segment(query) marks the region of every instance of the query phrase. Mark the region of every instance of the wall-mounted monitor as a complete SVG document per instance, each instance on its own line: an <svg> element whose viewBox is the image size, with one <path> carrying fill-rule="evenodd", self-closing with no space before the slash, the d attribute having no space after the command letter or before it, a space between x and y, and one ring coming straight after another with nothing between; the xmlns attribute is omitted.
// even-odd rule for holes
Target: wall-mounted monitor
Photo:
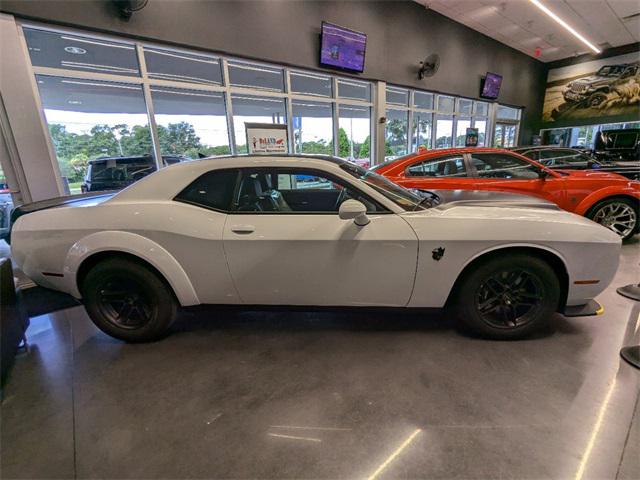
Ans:
<svg viewBox="0 0 640 480"><path fill-rule="evenodd" d="M480 97L488 99L497 99L499 94L503 78L502 76L491 72L487 72L486 77L482 80L481 92Z"/></svg>
<svg viewBox="0 0 640 480"><path fill-rule="evenodd" d="M321 39L320 64L324 66L355 72L362 73L364 69L367 36L363 33L352 30L333 24L326 22L322 22Z"/></svg>

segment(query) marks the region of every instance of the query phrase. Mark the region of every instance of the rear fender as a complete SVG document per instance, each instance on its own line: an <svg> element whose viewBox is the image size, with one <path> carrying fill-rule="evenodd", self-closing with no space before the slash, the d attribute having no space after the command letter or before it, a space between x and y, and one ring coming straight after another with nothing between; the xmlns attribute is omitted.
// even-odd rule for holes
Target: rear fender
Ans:
<svg viewBox="0 0 640 480"><path fill-rule="evenodd" d="M165 249L151 240L140 235L128 232L116 231L103 231L86 236L72 246L67 255L64 266L64 278L71 282L68 286L68 291L77 298L81 297L77 282L77 274L82 263L96 253L108 251L120 252L133 255L149 263L161 273L172 288L179 302L183 306L196 305L200 303L194 288L186 273L174 257Z"/></svg>

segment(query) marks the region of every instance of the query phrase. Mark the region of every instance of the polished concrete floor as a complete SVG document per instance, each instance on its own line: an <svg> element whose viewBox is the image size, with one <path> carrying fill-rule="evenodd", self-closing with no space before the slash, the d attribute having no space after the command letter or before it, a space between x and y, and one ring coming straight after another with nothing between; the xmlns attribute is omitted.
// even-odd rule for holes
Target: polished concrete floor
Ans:
<svg viewBox="0 0 640 480"><path fill-rule="evenodd" d="M458 333L444 314L427 317L418 314L231 312L212 309L183 315L171 336L154 344L126 345L95 330L81 306L34 318L28 333L30 350L19 357L4 390L1 414L1 474L3 478L489 478L640 479L639 373L617 355L621 346L637 342L640 335L640 304L616 295L615 287L640 281L640 243L625 245L621 265L612 287L598 299L606 308L604 316L567 319L557 315L553 328L538 337L516 342L485 341Z"/></svg>

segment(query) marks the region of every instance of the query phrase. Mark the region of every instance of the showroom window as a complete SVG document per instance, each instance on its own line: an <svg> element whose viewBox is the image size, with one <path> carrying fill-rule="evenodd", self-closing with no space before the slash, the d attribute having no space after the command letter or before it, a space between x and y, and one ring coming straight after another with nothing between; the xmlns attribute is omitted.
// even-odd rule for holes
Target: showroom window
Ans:
<svg viewBox="0 0 640 480"><path fill-rule="evenodd" d="M156 79L194 83L209 85L222 85L222 79L221 60L218 58L160 49L156 48L146 47L144 51L146 67L149 78Z"/></svg>
<svg viewBox="0 0 640 480"><path fill-rule="evenodd" d="M292 121L294 140L294 149L295 153L301 153L333 155L333 111L332 104L328 102L315 102L307 100L292 100Z"/></svg>
<svg viewBox="0 0 640 480"><path fill-rule="evenodd" d="M26 43L38 84L45 115L64 179L72 193L81 191L89 160L105 155L118 156L136 155L145 157L150 167L207 156L247 153L245 122L288 124L289 148L292 152L338 155L367 168L375 163L374 83L368 81L194 51L30 24L22 26ZM485 145L488 134L498 146L516 143L520 116L520 109L437 93L387 85L379 107L387 117L384 142L385 159L389 159L422 149L463 146L467 127L479 128L479 145ZM108 128L113 141L103 143Z"/></svg>
<svg viewBox="0 0 640 480"><path fill-rule="evenodd" d="M80 71L130 76L140 76L140 72L136 49L134 44L61 33L32 28L23 28L32 65L39 67L65 69L72 71Z"/></svg>
<svg viewBox="0 0 640 480"><path fill-rule="evenodd" d="M388 109L386 113L387 120L385 128L385 160L389 160L407 154L408 116L408 110L396 109Z"/></svg>
<svg viewBox="0 0 640 480"><path fill-rule="evenodd" d="M521 109L501 105L497 105L496 120L494 131L493 145L496 147L507 148L516 146L518 141L518 136L519 124L521 116Z"/></svg>
<svg viewBox="0 0 640 480"><path fill-rule="evenodd" d="M371 107L345 104L340 104L338 108L339 110L339 139L337 156L346 158L366 168L371 166Z"/></svg>
<svg viewBox="0 0 640 480"><path fill-rule="evenodd" d="M233 94L231 97L233 108L233 123L235 135L235 148L237 153L247 153L247 141L244 123L261 123L286 124L286 111L284 98L269 97L263 97L239 94Z"/></svg>
<svg viewBox="0 0 640 480"><path fill-rule="evenodd" d="M333 95L332 77L324 75L299 71L291 71L289 76L290 82L290 91L295 94L312 95L327 97L332 97Z"/></svg>
<svg viewBox="0 0 640 480"><path fill-rule="evenodd" d="M155 167L152 142L142 87L138 85L72 78L37 75L36 79L45 116L65 187L72 194L81 193L83 189L106 190L117 188L126 172L118 165L108 169L88 167L97 159L138 156L146 156L150 169Z"/></svg>
<svg viewBox="0 0 640 480"><path fill-rule="evenodd" d="M186 159L195 159L207 156L230 154L227 122L224 97L223 93L152 86L150 90L153 102L159 142L162 155L175 155L182 156Z"/></svg>
<svg viewBox="0 0 640 480"><path fill-rule="evenodd" d="M257 89L271 91L284 92L284 70L281 68L252 63L236 60L228 60L229 84L232 86Z"/></svg>

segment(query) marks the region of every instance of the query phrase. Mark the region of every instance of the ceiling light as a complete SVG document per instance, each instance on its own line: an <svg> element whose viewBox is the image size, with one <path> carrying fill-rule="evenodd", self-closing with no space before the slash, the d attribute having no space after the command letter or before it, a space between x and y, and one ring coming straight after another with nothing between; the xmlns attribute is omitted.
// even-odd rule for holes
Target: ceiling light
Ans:
<svg viewBox="0 0 640 480"><path fill-rule="evenodd" d="M67 103L71 105L81 105L82 103L81 101L77 100L68 100Z"/></svg>
<svg viewBox="0 0 640 480"><path fill-rule="evenodd" d="M592 50L595 53L601 53L601 50L595 46L558 16L546 7L538 0L528 0L533 4L556 22L559 24Z"/></svg>
<svg viewBox="0 0 640 480"><path fill-rule="evenodd" d="M88 52L84 49L79 47L72 46L68 46L63 49L68 53L80 55L82 54L86 54Z"/></svg>

